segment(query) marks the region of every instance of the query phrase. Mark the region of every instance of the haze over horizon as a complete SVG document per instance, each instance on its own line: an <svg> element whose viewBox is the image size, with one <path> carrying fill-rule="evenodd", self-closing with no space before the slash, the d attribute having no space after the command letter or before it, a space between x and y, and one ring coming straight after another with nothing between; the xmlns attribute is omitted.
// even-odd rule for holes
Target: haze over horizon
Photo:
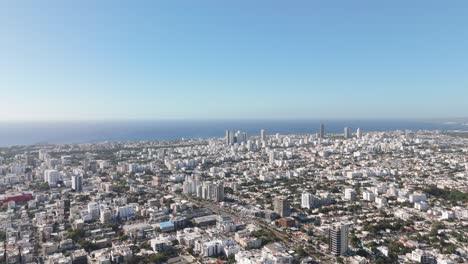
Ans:
<svg viewBox="0 0 468 264"><path fill-rule="evenodd" d="M142 1L137 4L128 0L116 6L112 1L85 1L76 2L52 1L20 1L0 3L0 70L3 74L0 80L0 121L29 120L107 120L200 119L353 119L410 118L421 119L467 117L468 73L468 1L393 1L389 2L359 1L337 3L333 1L242 1L231 2L221 1Z"/></svg>

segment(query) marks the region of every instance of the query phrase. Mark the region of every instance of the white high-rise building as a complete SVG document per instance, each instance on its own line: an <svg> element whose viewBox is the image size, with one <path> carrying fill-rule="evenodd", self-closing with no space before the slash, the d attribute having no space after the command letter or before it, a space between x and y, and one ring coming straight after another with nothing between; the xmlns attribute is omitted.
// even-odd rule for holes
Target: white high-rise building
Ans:
<svg viewBox="0 0 468 264"><path fill-rule="evenodd" d="M337 224L329 229L329 249L332 254L336 256L344 255L348 250L348 236L349 226L346 224Z"/></svg>
<svg viewBox="0 0 468 264"><path fill-rule="evenodd" d="M352 201L356 200L356 193L354 189L350 188L346 188L345 190L345 194L344 199L347 200Z"/></svg>
<svg viewBox="0 0 468 264"><path fill-rule="evenodd" d="M266 133L264 129L261 129L260 134L260 140L262 143L266 141Z"/></svg>
<svg viewBox="0 0 468 264"><path fill-rule="evenodd" d="M301 206L302 208L311 209L320 207L322 202L321 203L321 199L315 195L312 194L308 192L303 192L301 198Z"/></svg>
<svg viewBox="0 0 468 264"><path fill-rule="evenodd" d="M60 174L57 170L49 169L44 171L44 182L47 182L49 185L54 186L56 185L60 178Z"/></svg>
<svg viewBox="0 0 468 264"><path fill-rule="evenodd" d="M204 182L202 186L202 190L201 197L206 200L206 199L210 199L209 188L210 183L206 182Z"/></svg>
<svg viewBox="0 0 468 264"><path fill-rule="evenodd" d="M100 210L99 203L93 202L89 202L88 205L88 212L90 216L94 219L100 217Z"/></svg>
<svg viewBox="0 0 468 264"><path fill-rule="evenodd" d="M109 209L105 208L105 209L100 210L100 221L102 224L106 223L110 221L112 217L112 211Z"/></svg>
<svg viewBox="0 0 468 264"><path fill-rule="evenodd" d="M358 127L356 132L357 138L362 138L363 134L361 129L359 128Z"/></svg>
<svg viewBox="0 0 468 264"><path fill-rule="evenodd" d="M269 154L269 164L271 164L271 165L275 164L275 153L274 151L270 151Z"/></svg>
<svg viewBox="0 0 468 264"><path fill-rule="evenodd" d="M386 197L375 197L375 201L377 204L377 205L381 207L389 205L388 204L388 202Z"/></svg>
<svg viewBox="0 0 468 264"><path fill-rule="evenodd" d="M428 200L427 199L426 195L422 193L416 193L409 195L409 201L412 203L416 203L424 201Z"/></svg>
<svg viewBox="0 0 468 264"><path fill-rule="evenodd" d="M375 196L373 192L369 191L363 191L363 199L367 201L372 201L372 203L375 199Z"/></svg>
<svg viewBox="0 0 468 264"><path fill-rule="evenodd" d="M308 192L303 192L301 198L301 206L302 208L306 208L308 209L312 208L311 203L311 196L313 195Z"/></svg>
<svg viewBox="0 0 468 264"><path fill-rule="evenodd" d="M76 192L81 192L82 190L82 185L83 177L80 175L73 175L72 178L72 190L74 190Z"/></svg>
<svg viewBox="0 0 468 264"><path fill-rule="evenodd" d="M127 218L135 215L135 212L133 206L132 206L126 205L128 206L122 206L117 208L116 211L116 216L120 217L121 218Z"/></svg>
<svg viewBox="0 0 468 264"><path fill-rule="evenodd" d="M247 141L247 134L245 132L237 131L235 135L235 139L234 142L240 144L244 143L244 145Z"/></svg>
<svg viewBox="0 0 468 264"><path fill-rule="evenodd" d="M47 159L48 151L44 149L40 149L38 153L38 156L39 160L44 161L45 161L46 157Z"/></svg>

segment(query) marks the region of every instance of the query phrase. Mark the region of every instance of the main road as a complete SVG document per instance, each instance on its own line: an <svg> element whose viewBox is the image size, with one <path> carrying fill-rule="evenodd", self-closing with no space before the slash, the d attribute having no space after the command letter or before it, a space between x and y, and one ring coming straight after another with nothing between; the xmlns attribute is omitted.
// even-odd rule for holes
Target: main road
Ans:
<svg viewBox="0 0 468 264"><path fill-rule="evenodd" d="M249 217L241 216L236 214L230 210L225 209L221 207L217 204L211 201L194 199L193 197L185 195L184 197L191 202L199 207L207 208L213 212L220 215L224 215L239 219L245 222L253 222L257 225L264 229L268 230L274 234L276 238L288 244L293 244L295 248L299 247L304 249L304 250L309 256L313 256L323 261L333 261L335 258L330 257L329 253L312 244L305 244L304 241L296 237L290 235L275 228L261 220L255 217Z"/></svg>

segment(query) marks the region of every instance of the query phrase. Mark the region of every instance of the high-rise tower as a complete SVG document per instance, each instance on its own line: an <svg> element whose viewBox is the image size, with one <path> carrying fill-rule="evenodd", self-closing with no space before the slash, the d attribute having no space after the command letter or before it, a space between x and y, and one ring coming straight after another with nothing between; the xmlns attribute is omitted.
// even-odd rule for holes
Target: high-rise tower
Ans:
<svg viewBox="0 0 468 264"><path fill-rule="evenodd" d="M72 189L76 192L81 192L82 190L82 185L83 177L80 175L73 175L72 178Z"/></svg>
<svg viewBox="0 0 468 264"><path fill-rule="evenodd" d="M320 130L319 137L323 139L325 136L325 125L322 123L320 126Z"/></svg>
<svg viewBox="0 0 468 264"><path fill-rule="evenodd" d="M329 249L331 253L332 254L336 256L344 255L348 250L348 234L349 228L347 224L339 224L330 228L328 234L329 232Z"/></svg>
<svg viewBox="0 0 468 264"><path fill-rule="evenodd" d="M351 129L349 127L345 127L344 130L344 138L348 139L351 138Z"/></svg>
<svg viewBox="0 0 468 264"><path fill-rule="evenodd" d="M291 210L289 202L286 198L287 197L278 197L274 199L274 211L282 217L286 217L290 216L291 212Z"/></svg>
<svg viewBox="0 0 468 264"><path fill-rule="evenodd" d="M261 129L260 132L260 140L263 144L264 141L266 141L266 133L264 129Z"/></svg>

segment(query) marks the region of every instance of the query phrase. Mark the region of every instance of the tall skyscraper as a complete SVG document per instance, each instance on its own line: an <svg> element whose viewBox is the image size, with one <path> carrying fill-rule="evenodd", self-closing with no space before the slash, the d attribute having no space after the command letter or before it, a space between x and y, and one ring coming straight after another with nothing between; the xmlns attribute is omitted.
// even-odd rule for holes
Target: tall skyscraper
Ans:
<svg viewBox="0 0 468 264"><path fill-rule="evenodd" d="M225 196L224 189L224 184L221 182L214 185L214 201L219 202L223 201L224 199L224 194Z"/></svg>
<svg viewBox="0 0 468 264"><path fill-rule="evenodd" d="M287 197L276 197L274 200L274 211L282 217L286 217L290 216L291 212L291 210L289 202L286 198Z"/></svg>
<svg viewBox="0 0 468 264"><path fill-rule="evenodd" d="M344 130L344 138L349 139L347 138L351 138L351 129L349 127L345 127Z"/></svg>
<svg viewBox="0 0 468 264"><path fill-rule="evenodd" d="M307 192L303 192L301 198L301 207L304 208L310 209L311 207L310 199L311 195L311 194Z"/></svg>
<svg viewBox="0 0 468 264"><path fill-rule="evenodd" d="M348 236L349 226L346 224L339 224L330 228L328 234L329 232L329 249L331 253L332 254L336 256L344 255L348 250Z"/></svg>
<svg viewBox="0 0 468 264"><path fill-rule="evenodd" d="M72 178L72 189L76 192L81 192L82 190L82 181L83 177L80 175L73 175Z"/></svg>
<svg viewBox="0 0 468 264"><path fill-rule="evenodd" d="M235 143L234 136L233 132L230 130L226 130L226 134L225 138L226 142L226 145L233 145Z"/></svg>
<svg viewBox="0 0 468 264"><path fill-rule="evenodd" d="M246 144L247 142L247 133L245 132L241 132L239 138L240 136L239 144L243 143Z"/></svg>
<svg viewBox="0 0 468 264"><path fill-rule="evenodd" d="M266 133L264 129L261 129L260 134L260 140L263 144L264 141L266 141Z"/></svg>
<svg viewBox="0 0 468 264"><path fill-rule="evenodd" d="M325 136L325 125L322 123L320 126L320 130L319 137L323 139Z"/></svg>
<svg viewBox="0 0 468 264"><path fill-rule="evenodd" d="M363 134L362 136L362 130L359 128L358 127L356 132L357 138L362 138Z"/></svg>
<svg viewBox="0 0 468 264"><path fill-rule="evenodd" d="M230 145L230 134L233 133L229 130L226 130L225 139L225 141L226 145Z"/></svg>

